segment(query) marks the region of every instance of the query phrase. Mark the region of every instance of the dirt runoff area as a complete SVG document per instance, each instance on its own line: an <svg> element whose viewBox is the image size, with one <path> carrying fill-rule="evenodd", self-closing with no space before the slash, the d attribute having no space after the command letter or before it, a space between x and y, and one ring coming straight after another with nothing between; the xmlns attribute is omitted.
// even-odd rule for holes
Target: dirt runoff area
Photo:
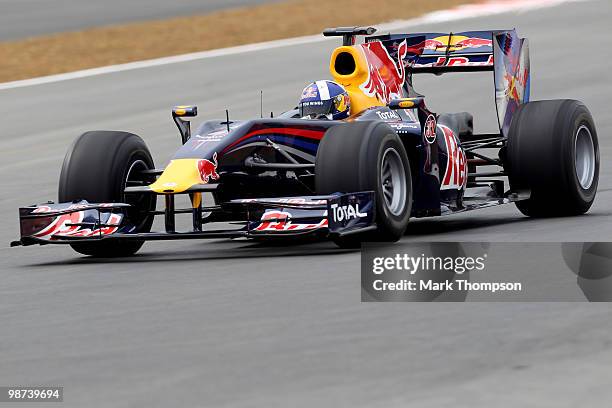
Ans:
<svg viewBox="0 0 612 408"><path fill-rule="evenodd" d="M207 14L101 27L75 32L69 32L5 42L0 42L0 82L4 82L129 62L278 39L320 33L325 27L367 25L416 17L435 10L449 8L463 4L481 2L477 0L364 0L339 1L317 0L293 0L277 3L223 10Z"/></svg>

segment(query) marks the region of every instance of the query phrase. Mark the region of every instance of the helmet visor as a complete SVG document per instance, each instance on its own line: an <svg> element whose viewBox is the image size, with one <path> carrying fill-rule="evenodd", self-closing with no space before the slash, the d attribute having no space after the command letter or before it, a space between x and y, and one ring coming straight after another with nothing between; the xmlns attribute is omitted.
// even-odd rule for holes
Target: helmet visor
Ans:
<svg viewBox="0 0 612 408"><path fill-rule="evenodd" d="M303 117L307 117L316 118L321 115L329 115L333 110L333 100L327 100L325 101L306 101L299 104L300 115Z"/></svg>

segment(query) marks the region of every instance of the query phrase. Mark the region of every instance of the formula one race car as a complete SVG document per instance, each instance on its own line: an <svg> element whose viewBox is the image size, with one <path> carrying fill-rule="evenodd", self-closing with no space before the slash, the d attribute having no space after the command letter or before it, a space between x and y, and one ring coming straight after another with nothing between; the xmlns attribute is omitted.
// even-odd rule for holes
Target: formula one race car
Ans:
<svg viewBox="0 0 612 408"><path fill-rule="evenodd" d="M595 124L586 106L571 99L529 102L530 78L528 43L513 30L446 33L392 34L373 36L374 28L349 27L324 30L324 36L343 36L343 44L331 53L330 74L350 95L350 116L345 120L305 119L297 108L275 118L240 121L220 120L203 122L192 135L189 118L198 115L196 106L177 106L172 113L183 143L165 169L156 169L144 141L138 135L117 131L92 131L79 136L69 149L63 164L59 185L59 202L20 208L21 239L11 245L68 244L82 254L97 256L124 256L136 253L146 240L233 238L286 239L311 235L329 238L342 247L356 247L363 241L396 241L404 234L410 217L437 216L513 202L523 214L534 217L585 214L595 199L599 170L599 150ZM427 110L424 97L416 93L412 85L413 73L493 71L499 133L474 135L471 113L437 114ZM176 231L176 214L191 214L190 231ZM156 215L164 216L165 232L150 232ZM190 208L175 208L176 194L189 195ZM157 196L165 199L165 209L156 210ZM202 228L223 221L224 229ZM203 204L203 196L212 196L211 204ZM365 43L356 44L356 36L365 36Z"/></svg>

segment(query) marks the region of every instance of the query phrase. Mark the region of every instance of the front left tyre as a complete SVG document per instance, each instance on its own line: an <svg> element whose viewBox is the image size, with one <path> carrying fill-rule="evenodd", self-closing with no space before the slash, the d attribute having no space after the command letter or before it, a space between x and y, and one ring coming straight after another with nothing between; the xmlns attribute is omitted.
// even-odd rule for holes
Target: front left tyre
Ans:
<svg viewBox="0 0 612 408"><path fill-rule="evenodd" d="M143 170L154 169L153 159L144 141L138 136L132 133L117 131L90 131L79 136L70 147L63 162L59 184L59 202L70 202L76 200L86 200L92 203L121 202L131 204L126 216L130 224L135 226L135 232L150 232L153 220L152 212L155 208L155 194L124 194L125 187L141 185L147 181ZM103 240L98 242L71 244L72 248L79 253L96 257L119 257L133 255L142 247L144 241Z"/></svg>
<svg viewBox="0 0 612 408"><path fill-rule="evenodd" d="M318 147L315 166L316 172L315 181L317 194L346 193L364 191L373 191L375 196L375 216L376 230L368 233L359 233L332 238L339 247L350 248L359 247L362 241L372 241L393 242L399 240L406 230L411 213L412 203L412 181L410 164L405 148L396 132L385 123L364 121L337 125L328 130Z"/></svg>

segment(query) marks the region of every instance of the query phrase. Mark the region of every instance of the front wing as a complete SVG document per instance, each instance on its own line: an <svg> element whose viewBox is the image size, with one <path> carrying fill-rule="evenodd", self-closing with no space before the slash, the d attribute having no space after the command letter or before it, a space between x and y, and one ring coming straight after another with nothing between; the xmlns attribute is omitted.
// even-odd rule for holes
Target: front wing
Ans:
<svg viewBox="0 0 612 408"><path fill-rule="evenodd" d="M139 233L126 215L130 205L121 203L89 203L85 201L54 204L50 203L19 208L20 228L20 239L12 242L11 246L42 244L64 244L113 240L164 240L220 238L286 238L313 234L339 236L375 229L375 209L374 192L367 191L345 194L338 193L326 196L284 197L232 200L211 211L211 215L216 212L230 212L244 214L243 219L232 223L235 228L197 230L181 232L149 232Z"/></svg>

